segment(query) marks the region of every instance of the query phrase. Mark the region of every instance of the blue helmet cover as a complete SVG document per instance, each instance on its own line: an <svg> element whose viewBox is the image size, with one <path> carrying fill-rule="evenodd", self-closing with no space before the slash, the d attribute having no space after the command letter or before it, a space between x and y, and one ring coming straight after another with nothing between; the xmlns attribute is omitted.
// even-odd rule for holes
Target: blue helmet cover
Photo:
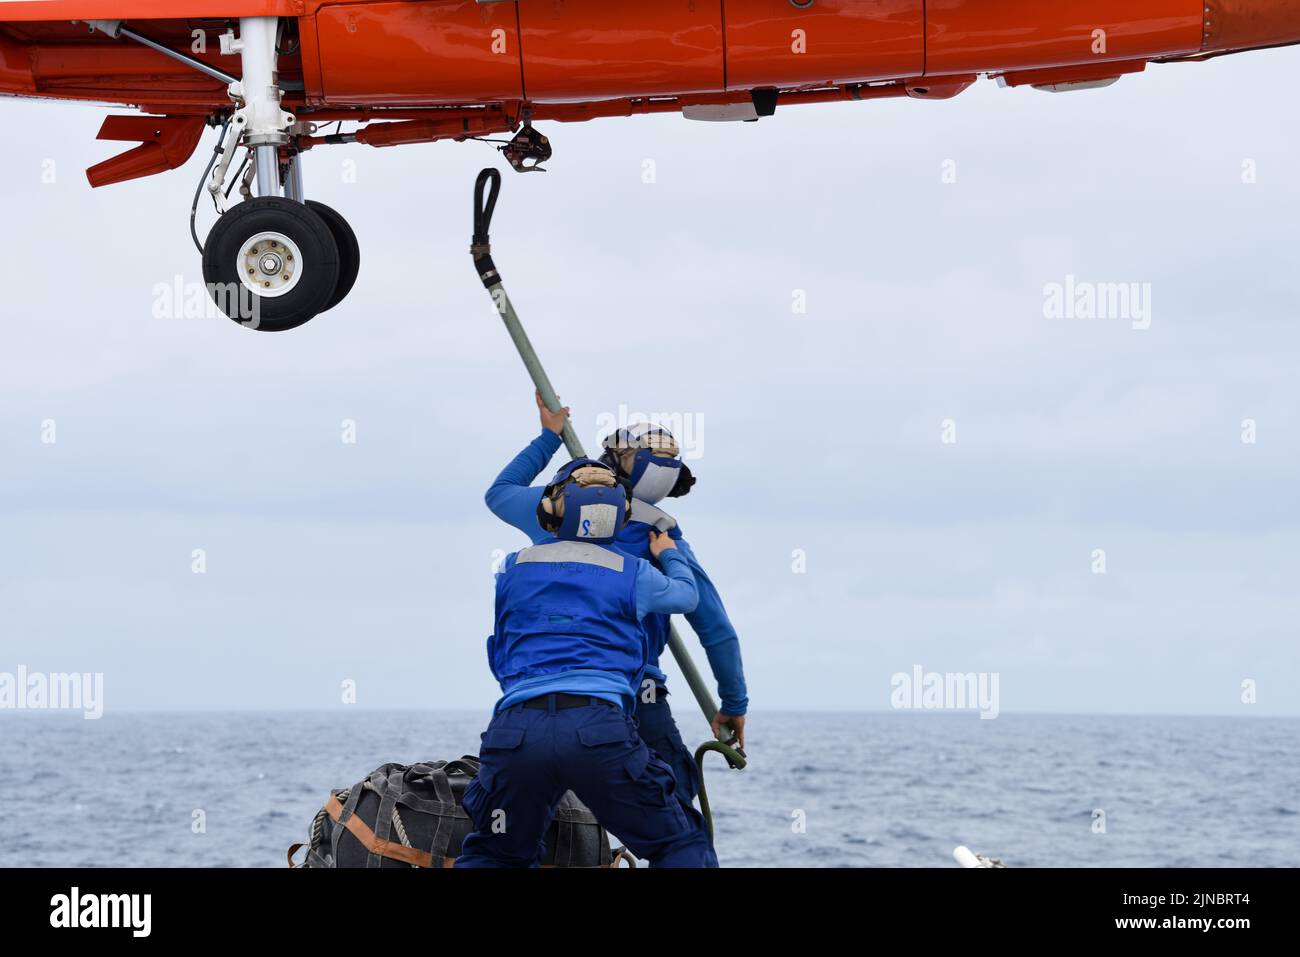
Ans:
<svg viewBox="0 0 1300 957"><path fill-rule="evenodd" d="M563 518L554 532L561 540L582 541L598 544L611 544L625 524L629 505L629 490L623 482L617 480L617 473L608 464L587 458L578 458L568 463L557 472L545 489L544 498L552 498L559 486L563 486ZM570 480L574 471L587 465L609 470L616 480L613 487L596 485L582 486Z"/></svg>
<svg viewBox="0 0 1300 957"><path fill-rule="evenodd" d="M570 484L565 487L563 495L564 515L556 534L561 540L582 541L600 544L612 543L625 524L627 511L627 495L623 486L584 486Z"/></svg>

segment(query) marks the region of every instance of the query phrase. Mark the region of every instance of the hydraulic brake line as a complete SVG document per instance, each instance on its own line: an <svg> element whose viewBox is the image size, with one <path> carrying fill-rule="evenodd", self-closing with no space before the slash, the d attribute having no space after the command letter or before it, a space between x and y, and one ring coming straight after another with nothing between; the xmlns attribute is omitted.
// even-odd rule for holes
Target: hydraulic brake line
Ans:
<svg viewBox="0 0 1300 957"><path fill-rule="evenodd" d="M197 235L196 218L199 199L210 174L218 159L221 154L230 120L228 117L223 123L216 145L195 191L190 214L190 230L193 241L200 255L204 254L203 246Z"/></svg>

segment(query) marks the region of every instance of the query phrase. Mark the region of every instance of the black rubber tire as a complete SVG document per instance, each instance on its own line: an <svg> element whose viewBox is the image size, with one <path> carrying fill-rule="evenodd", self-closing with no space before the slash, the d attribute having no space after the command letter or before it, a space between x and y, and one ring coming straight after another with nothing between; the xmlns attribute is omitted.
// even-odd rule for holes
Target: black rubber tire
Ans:
<svg viewBox="0 0 1300 957"><path fill-rule="evenodd" d="M316 200L307 200L306 205L319 215L329 227L338 247L340 260L339 279L335 290L328 304L321 311L327 311L337 305L350 293L358 276L360 264L360 255L359 242L353 229L343 216L331 207Z"/></svg>
<svg viewBox="0 0 1300 957"><path fill-rule="evenodd" d="M323 218L304 204L278 197L256 197L238 204L219 218L208 236L203 255L203 274L213 300L229 315L225 298L229 290L241 290L241 297L251 296L242 286L237 259L246 239L265 231L279 232L295 243L300 251L305 270L292 290L279 297L254 296L256 311L252 316L230 316L237 324L261 331L284 331L304 324L327 307L338 285L340 264L339 250L332 231Z"/></svg>

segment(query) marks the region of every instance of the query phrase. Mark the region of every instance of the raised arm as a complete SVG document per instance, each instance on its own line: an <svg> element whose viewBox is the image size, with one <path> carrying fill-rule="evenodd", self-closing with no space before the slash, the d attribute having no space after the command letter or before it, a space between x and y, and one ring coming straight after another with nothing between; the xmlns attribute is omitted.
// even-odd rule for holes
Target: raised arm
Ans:
<svg viewBox="0 0 1300 957"><path fill-rule="evenodd" d="M535 543L548 537L536 522L536 511L543 489L530 485L545 468L561 445L560 433L569 412L567 407L556 413L549 413L538 395L537 401L541 412L542 430L500 473L485 493L485 502L494 515L523 532Z"/></svg>

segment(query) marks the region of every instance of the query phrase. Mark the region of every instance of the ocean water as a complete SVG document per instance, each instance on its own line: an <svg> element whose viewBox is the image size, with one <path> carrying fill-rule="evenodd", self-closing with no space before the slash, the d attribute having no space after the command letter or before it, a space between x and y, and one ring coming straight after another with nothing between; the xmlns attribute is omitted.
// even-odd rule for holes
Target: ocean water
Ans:
<svg viewBox="0 0 1300 957"><path fill-rule="evenodd" d="M1003 715L992 721L965 714L904 713L758 713L750 718L748 770L733 772L714 754L706 771L715 816L717 851L724 866L952 867L951 851L958 843L1005 860L1009 866L1295 866L1300 863L1300 719ZM96 722L61 713L0 713L0 866L284 866L286 846L303 839L329 789L350 786L382 763L451 758L475 752L486 714L342 710L335 712L108 714ZM692 714L686 738L704 737ZM207 829L195 834L191 822L203 811ZM1095 833L1096 810L1105 812L1105 833Z"/></svg>

